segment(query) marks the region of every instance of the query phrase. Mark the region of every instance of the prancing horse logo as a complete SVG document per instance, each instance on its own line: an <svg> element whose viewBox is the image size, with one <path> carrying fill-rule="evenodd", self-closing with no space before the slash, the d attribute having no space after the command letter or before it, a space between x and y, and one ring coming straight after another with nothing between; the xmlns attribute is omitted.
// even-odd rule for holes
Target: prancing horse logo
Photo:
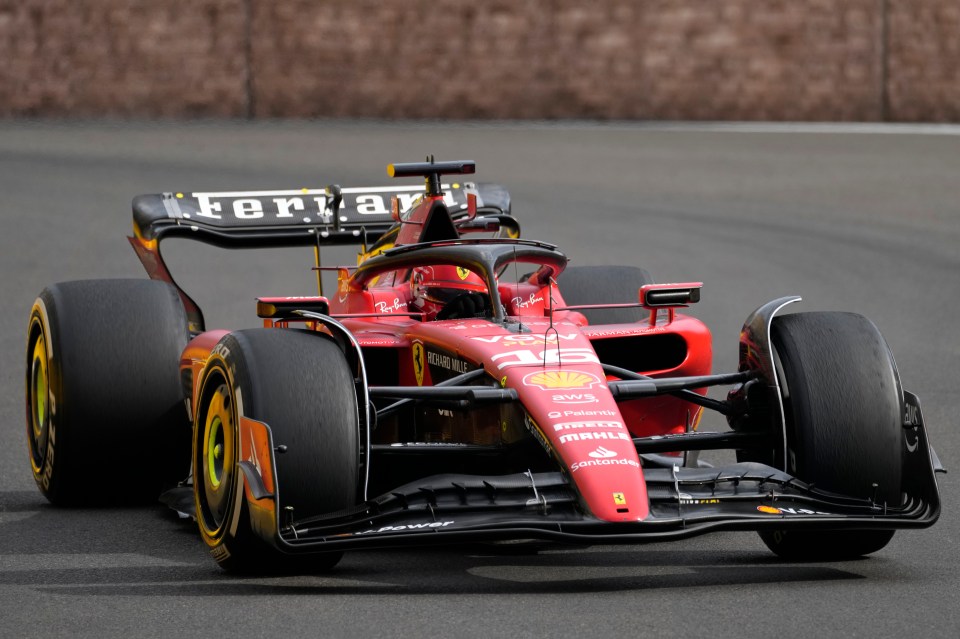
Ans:
<svg viewBox="0 0 960 639"><path fill-rule="evenodd" d="M424 349L422 344L418 342L415 342L412 349L413 363L415 375L418 386L423 386L424 368Z"/></svg>

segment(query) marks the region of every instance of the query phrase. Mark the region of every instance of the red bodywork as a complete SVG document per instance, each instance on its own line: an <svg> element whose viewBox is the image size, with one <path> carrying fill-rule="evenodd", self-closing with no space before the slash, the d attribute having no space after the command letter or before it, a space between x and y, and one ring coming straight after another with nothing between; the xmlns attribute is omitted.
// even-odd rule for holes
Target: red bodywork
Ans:
<svg viewBox="0 0 960 639"><path fill-rule="evenodd" d="M430 386L457 373L482 367L493 380L518 392L525 426L568 475L578 490L584 510L603 521L636 521L648 518L649 504L644 476L632 437L674 434L696 428L702 408L677 397L666 395L617 403L605 384L610 379L601 367L598 352L630 351L632 361L644 362L645 343L671 355L654 359L653 369L635 371L652 377L709 375L712 355L711 334L702 323L690 317L651 309L651 322L589 326L581 313L573 310L554 310L566 307L561 291L552 283L542 286L526 281L497 284L496 293L507 317L525 326L523 333L483 318L423 321L416 304L409 268L362 277L341 269L337 291L329 301L329 312L353 333L367 360L368 376L402 386ZM185 350L180 367L196 385L204 365L225 331L211 331L198 335ZM421 242L428 220L441 196L427 196L409 213L396 237L395 246ZM483 443L496 443L509 426L495 417L481 426ZM267 321L267 325L287 326L289 320ZM191 394L196 415L197 388Z"/></svg>

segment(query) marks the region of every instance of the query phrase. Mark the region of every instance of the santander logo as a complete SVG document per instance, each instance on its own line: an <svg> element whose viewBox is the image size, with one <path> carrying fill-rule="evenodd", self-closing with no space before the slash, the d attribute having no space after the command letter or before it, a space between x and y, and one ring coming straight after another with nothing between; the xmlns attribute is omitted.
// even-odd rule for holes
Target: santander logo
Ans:
<svg viewBox="0 0 960 639"><path fill-rule="evenodd" d="M570 472L575 473L581 469L590 467L611 466L627 466L640 469L640 463L632 459L620 457L617 453L599 445L594 451L587 453L591 459L576 462L570 465Z"/></svg>
<svg viewBox="0 0 960 639"><path fill-rule="evenodd" d="M596 459L606 459L616 457L617 453L609 450L601 446L599 446L593 451L589 453L589 457Z"/></svg>

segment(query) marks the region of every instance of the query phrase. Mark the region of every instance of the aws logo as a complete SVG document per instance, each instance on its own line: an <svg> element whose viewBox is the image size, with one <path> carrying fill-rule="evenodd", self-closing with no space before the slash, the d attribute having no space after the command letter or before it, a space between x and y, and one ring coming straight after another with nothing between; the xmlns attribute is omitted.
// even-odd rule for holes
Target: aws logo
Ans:
<svg viewBox="0 0 960 639"><path fill-rule="evenodd" d="M552 402L560 404L575 404L598 403L599 401L595 395L591 393L554 393L552 396Z"/></svg>

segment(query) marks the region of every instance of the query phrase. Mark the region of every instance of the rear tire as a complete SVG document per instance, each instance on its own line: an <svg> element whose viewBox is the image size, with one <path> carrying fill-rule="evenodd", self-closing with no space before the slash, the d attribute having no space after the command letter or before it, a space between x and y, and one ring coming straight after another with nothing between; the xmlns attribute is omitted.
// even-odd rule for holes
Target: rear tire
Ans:
<svg viewBox="0 0 960 639"><path fill-rule="evenodd" d="M281 512L292 507L295 520L340 510L356 505L359 495L359 420L353 375L339 346L324 336L283 329L256 329L233 332L222 339L204 371L194 429L194 491L200 532L215 559L227 571L247 574L317 572L333 567L343 555L339 552L316 555L287 555L254 533L243 493L242 473L238 466L240 445L237 437L240 416L264 422L271 428L274 445L287 448L283 453L274 455Z"/></svg>
<svg viewBox="0 0 960 639"><path fill-rule="evenodd" d="M190 433L178 370L179 356L189 340L186 314L176 290L167 283L148 280L89 280L55 284L43 290L34 305L29 320L26 368L27 437L33 475L42 493L55 505L113 505L156 499L162 488L186 477L189 469Z"/></svg>
<svg viewBox="0 0 960 639"><path fill-rule="evenodd" d="M782 452L774 453L773 465L822 490L860 498L873 498L896 508L901 502L903 397L899 377L888 346L873 323L858 314L825 312L788 315L773 319L771 338L780 366L780 379L786 423L786 461ZM882 549L893 537L893 530L837 531L776 530L759 533L766 545L779 556L793 560L833 560L854 558Z"/></svg>
<svg viewBox="0 0 960 639"><path fill-rule="evenodd" d="M648 271L641 268L629 266L579 266L566 268L557 279L560 292L567 305L580 305L610 303L637 303L639 298L639 288L644 285L654 283ZM650 310L637 307L620 309L600 309L579 311L587 318L589 325L635 322L648 319Z"/></svg>

